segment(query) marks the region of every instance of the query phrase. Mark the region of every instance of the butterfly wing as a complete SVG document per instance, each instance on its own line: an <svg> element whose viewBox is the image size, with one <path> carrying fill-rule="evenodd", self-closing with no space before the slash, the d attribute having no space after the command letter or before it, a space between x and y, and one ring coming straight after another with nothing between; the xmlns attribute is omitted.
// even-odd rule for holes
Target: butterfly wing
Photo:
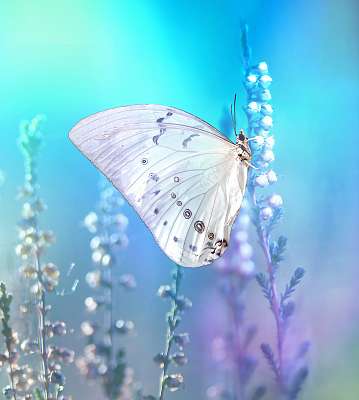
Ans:
<svg viewBox="0 0 359 400"><path fill-rule="evenodd" d="M200 119L179 109L157 105L136 105L116 108L95 114L80 121L70 132L70 139L121 192L135 209L151 231L156 241L164 252L175 262L184 266L198 266L209 264L221 255L227 246L232 225L241 205L247 177L247 167L238 159L235 145L222 136L216 129Z"/></svg>

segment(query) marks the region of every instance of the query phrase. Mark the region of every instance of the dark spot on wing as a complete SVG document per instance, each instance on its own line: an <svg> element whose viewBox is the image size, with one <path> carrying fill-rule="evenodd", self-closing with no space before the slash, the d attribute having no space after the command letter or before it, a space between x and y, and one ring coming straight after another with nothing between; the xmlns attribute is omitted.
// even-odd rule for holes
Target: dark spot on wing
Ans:
<svg viewBox="0 0 359 400"><path fill-rule="evenodd" d="M188 143L192 140L193 137L201 136L198 134L191 134L189 137L184 140L182 144L183 146L183 148L187 148Z"/></svg>
<svg viewBox="0 0 359 400"><path fill-rule="evenodd" d="M160 131L161 132L157 135L153 136L153 142L157 145L159 144L158 141L161 136L166 132L166 129L165 128L161 128Z"/></svg>

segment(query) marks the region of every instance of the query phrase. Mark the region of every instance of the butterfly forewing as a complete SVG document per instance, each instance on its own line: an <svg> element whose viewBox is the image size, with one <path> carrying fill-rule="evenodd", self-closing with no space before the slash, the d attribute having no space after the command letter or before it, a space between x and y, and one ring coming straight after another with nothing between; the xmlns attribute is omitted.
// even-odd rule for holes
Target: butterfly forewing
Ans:
<svg viewBox="0 0 359 400"><path fill-rule="evenodd" d="M176 108L156 105L138 105L117 108L95 114L79 122L70 132L70 139L110 180L122 193L136 210L151 231L155 239L164 252L175 262L184 266L198 266L209 264L221 255L227 246L232 225L241 205L247 177L247 167L238 160L235 145L222 136L219 131L197 117Z"/></svg>

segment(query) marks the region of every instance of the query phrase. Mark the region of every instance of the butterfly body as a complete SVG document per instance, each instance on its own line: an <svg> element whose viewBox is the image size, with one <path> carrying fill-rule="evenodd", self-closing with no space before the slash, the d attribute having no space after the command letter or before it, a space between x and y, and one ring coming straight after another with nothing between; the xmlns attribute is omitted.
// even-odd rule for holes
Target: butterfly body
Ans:
<svg viewBox="0 0 359 400"><path fill-rule="evenodd" d="M92 115L79 122L70 132L70 138L74 143L110 180L122 193L134 208L151 231L156 241L164 252L175 262L184 266L199 266L209 264L222 255L228 246L230 231L240 208L246 184L248 164L250 160L250 150L246 139L232 143L213 127L200 119L179 109L157 105L134 105L109 110Z"/></svg>

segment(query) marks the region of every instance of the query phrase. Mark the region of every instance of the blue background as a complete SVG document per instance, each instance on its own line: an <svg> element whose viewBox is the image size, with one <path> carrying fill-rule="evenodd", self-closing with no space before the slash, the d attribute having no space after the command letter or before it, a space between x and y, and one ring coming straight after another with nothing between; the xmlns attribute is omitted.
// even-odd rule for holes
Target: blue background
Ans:
<svg viewBox="0 0 359 400"><path fill-rule="evenodd" d="M241 105L245 104L240 53L239 22L242 17L249 23L253 60L268 62L273 81L272 87L276 162L275 167L280 179L276 189L285 200L285 217L278 230L289 237L289 251L280 279L283 284L292 268L303 265L308 272L298 296L298 315L292 333L295 337L309 337L313 342L310 359L311 372L304 399L357 399L359 365L359 309L357 299L359 284L357 277L358 209L358 108L359 52L358 39L359 13L357 1L314 0L310 1L121 1L13 1L0 4L0 84L1 124L0 168L6 173L6 183L0 190L0 243L1 279L12 280L16 263L12 248L16 240L15 224L19 217L20 204L14 201L16 189L23 181L22 160L16 146L19 121L43 112L47 115L46 144L41 156L40 172L41 192L49 207L42 224L56 231L57 243L49 255L65 270L72 261L77 265L76 273L81 280L90 266L87 234L81 227L81 221L97 200L98 171L68 142L67 132L82 117L107 108L134 103L158 103L182 108L218 126L222 113L237 91ZM165 327L164 316L167 306L155 297L157 287L168 280L171 263L158 249L149 233L130 207L124 209L130 220L129 233L130 245L121 262L121 271L133 271L140 285L136 292L119 298L118 314L135 320L138 334L128 340L129 359L148 392L155 392L159 373L151 361L153 354L163 348ZM187 389L172 396L178 399L203 399L207 387L219 379L210 354L212 339L224 329L221 304L216 292L216 271L208 268L186 271L184 291L194 302L193 310L186 315L184 323L192 338L188 353L191 362L184 368ZM249 317L260 325L259 340L264 340L274 329L267 307L257 286L253 282L249 288ZM88 291L82 280L79 289L71 298L56 300L55 315L63 317L76 328L84 317L82 300ZM78 398L99 398L84 380L79 386L78 372L73 368L70 372L68 389ZM76 335L70 340L78 349L82 340ZM241 114L238 124L245 126L245 117ZM259 373L263 378L267 370L259 368Z"/></svg>

